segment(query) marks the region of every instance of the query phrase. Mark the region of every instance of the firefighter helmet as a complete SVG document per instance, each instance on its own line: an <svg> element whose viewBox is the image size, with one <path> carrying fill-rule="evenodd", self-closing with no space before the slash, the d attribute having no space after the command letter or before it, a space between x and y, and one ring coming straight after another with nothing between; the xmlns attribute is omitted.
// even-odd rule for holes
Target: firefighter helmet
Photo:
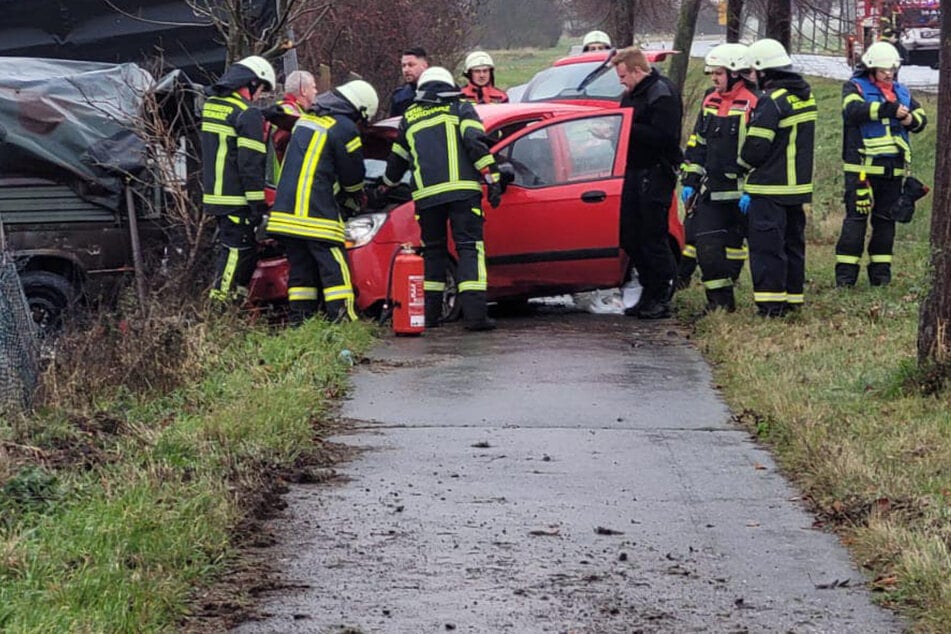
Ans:
<svg viewBox="0 0 951 634"><path fill-rule="evenodd" d="M426 68L421 75L417 83L418 88L422 88L425 84L432 83L444 83L455 87L455 81L451 72L445 68L437 66Z"/></svg>
<svg viewBox="0 0 951 634"><path fill-rule="evenodd" d="M901 64L901 58L895 46L888 42L884 41L880 41L872 44L861 57L861 61L867 68L876 69L897 70Z"/></svg>
<svg viewBox="0 0 951 634"><path fill-rule="evenodd" d="M759 71L771 69L782 70L792 70L792 61L785 48L781 43L774 39L766 38L757 41L750 45L747 52L750 64L752 68Z"/></svg>
<svg viewBox="0 0 951 634"><path fill-rule="evenodd" d="M584 37L582 43L582 51L588 51L590 46L594 44L602 44L607 48L611 48L611 41L609 36L604 32L599 30L595 30L587 33Z"/></svg>
<svg viewBox="0 0 951 634"><path fill-rule="evenodd" d="M483 51L476 51L469 54L466 58L464 64L464 72L467 73L474 69L486 67L490 69L494 69L494 63L492 57L487 53Z"/></svg>
<svg viewBox="0 0 951 634"><path fill-rule="evenodd" d="M736 72L750 68L750 64L747 52L749 48L745 45L737 43L725 43L714 47L709 51L705 57L706 72L709 72L716 68L722 67L732 72Z"/></svg>
<svg viewBox="0 0 951 634"><path fill-rule="evenodd" d="M377 113L379 101L376 90L367 82L363 80L353 80L338 87L337 90L343 97L355 107L364 119L369 120L373 118Z"/></svg>
<svg viewBox="0 0 951 634"><path fill-rule="evenodd" d="M269 90L273 90L276 85L276 79L275 72L271 64L264 57L253 55L240 60L235 63L250 70L260 80L266 84Z"/></svg>

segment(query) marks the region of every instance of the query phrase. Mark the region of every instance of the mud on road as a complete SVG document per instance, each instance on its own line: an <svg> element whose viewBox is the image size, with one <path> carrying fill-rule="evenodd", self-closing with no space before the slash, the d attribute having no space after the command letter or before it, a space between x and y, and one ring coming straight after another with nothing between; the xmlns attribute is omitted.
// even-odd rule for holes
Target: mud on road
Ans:
<svg viewBox="0 0 951 634"><path fill-rule="evenodd" d="M331 483L291 485L286 510L268 524L276 543L261 550L276 572L253 619L236 627L237 633L284 632L518 632L629 633L636 632L899 632L903 623L872 604L861 575L833 536L812 529L813 520L775 468L770 456L730 421L730 413L711 387L708 368L673 322L647 324L620 317L552 312L503 321L498 331L477 336L450 326L417 339L387 338L355 372L351 396L341 409L341 432L333 440L360 450Z"/></svg>

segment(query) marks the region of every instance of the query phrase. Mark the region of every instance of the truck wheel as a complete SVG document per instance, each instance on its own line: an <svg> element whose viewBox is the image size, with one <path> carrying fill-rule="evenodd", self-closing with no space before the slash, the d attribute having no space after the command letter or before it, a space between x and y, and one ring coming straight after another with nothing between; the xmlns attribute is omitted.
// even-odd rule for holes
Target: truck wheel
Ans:
<svg viewBox="0 0 951 634"><path fill-rule="evenodd" d="M27 271L20 274L21 281L34 321L43 333L55 331L61 324L63 316L73 304L76 298L76 289L68 280L60 275L45 271Z"/></svg>

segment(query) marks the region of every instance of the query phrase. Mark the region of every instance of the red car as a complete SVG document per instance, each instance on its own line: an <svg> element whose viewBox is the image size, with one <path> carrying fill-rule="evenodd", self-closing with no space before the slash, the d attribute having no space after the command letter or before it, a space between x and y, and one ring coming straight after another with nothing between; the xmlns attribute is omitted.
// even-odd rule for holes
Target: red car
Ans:
<svg viewBox="0 0 951 634"><path fill-rule="evenodd" d="M617 107L623 93L623 86L619 83L615 70L607 65L608 57L614 51L594 51L557 59L550 67L538 72L528 83L509 89L508 93L512 101L526 102L555 101L605 107ZM645 50L644 53L649 63L661 62L669 56L678 52L674 50ZM579 88L583 81L591 74L599 70L601 71L584 86Z"/></svg>
<svg viewBox="0 0 951 634"><path fill-rule="evenodd" d="M512 165L506 168L512 178L497 209L486 208L485 239L490 302L523 301L532 297L620 286L628 269L627 258L619 248L619 207L632 114L631 109L616 109L552 102L476 106L500 164ZM349 257L360 311L377 310L386 298L390 261L401 244L420 245L420 233L412 202L389 201L378 211L362 214L347 222ZM391 142L397 134L398 118L390 118L371 127L363 138L369 183L381 177ZM251 301L272 301L286 298L286 260L279 258L262 259L252 281ZM684 238L675 200L671 203L669 218L670 248L679 255ZM410 188L391 190L393 196L408 201Z"/></svg>

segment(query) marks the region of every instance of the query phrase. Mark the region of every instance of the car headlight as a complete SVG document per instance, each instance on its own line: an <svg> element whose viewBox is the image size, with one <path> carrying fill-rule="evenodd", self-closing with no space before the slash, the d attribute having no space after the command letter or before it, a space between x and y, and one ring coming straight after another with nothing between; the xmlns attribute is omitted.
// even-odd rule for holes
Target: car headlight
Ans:
<svg viewBox="0 0 951 634"><path fill-rule="evenodd" d="M381 212L362 214L349 219L345 225L345 233L347 242L349 247L354 248L364 246L370 242L384 225L387 219L387 213Z"/></svg>

